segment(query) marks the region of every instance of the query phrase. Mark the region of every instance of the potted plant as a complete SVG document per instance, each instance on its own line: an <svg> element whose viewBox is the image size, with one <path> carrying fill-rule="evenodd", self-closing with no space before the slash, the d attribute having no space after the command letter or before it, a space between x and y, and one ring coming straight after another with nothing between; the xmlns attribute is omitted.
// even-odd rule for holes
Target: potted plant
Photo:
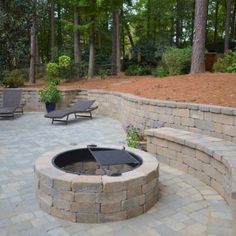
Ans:
<svg viewBox="0 0 236 236"><path fill-rule="evenodd" d="M62 97L62 93L58 90L57 86L53 83L50 83L50 84L43 88L44 89L39 90L40 101L45 103L47 112L51 112L51 111L55 110L56 104Z"/></svg>

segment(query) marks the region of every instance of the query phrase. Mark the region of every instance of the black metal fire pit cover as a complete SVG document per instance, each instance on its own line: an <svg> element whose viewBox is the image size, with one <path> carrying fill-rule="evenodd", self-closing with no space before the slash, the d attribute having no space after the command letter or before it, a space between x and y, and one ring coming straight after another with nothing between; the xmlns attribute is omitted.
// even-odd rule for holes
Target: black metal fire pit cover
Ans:
<svg viewBox="0 0 236 236"><path fill-rule="evenodd" d="M128 164L139 164L139 161L136 159L130 154L125 150L107 149L103 149L89 148L89 150L93 156L100 165L109 165Z"/></svg>

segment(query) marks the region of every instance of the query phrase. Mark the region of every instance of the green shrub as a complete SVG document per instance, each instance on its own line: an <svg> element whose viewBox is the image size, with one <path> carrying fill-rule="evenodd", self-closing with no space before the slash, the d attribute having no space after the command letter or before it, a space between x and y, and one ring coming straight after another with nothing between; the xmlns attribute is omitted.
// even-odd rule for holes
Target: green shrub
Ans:
<svg viewBox="0 0 236 236"><path fill-rule="evenodd" d="M151 74L151 68L148 66L142 66L134 64L132 65L130 65L125 72L125 75L131 76L142 75L146 75Z"/></svg>
<svg viewBox="0 0 236 236"><path fill-rule="evenodd" d="M50 63L47 64L47 75L50 77L58 77L59 75L59 68L58 64L50 62Z"/></svg>
<svg viewBox="0 0 236 236"><path fill-rule="evenodd" d="M98 71L98 75L102 78L100 79L105 79L109 74L110 76L110 74L109 70L105 69L101 69Z"/></svg>
<svg viewBox="0 0 236 236"><path fill-rule="evenodd" d="M1 83L4 87L15 88L19 87L24 85L24 83L26 80L26 75L22 71L18 69L15 69L11 71L5 71L4 74L4 78Z"/></svg>
<svg viewBox="0 0 236 236"><path fill-rule="evenodd" d="M67 80L71 78L73 76L74 72L74 71L71 59L69 56L64 55L59 57L59 69L60 77Z"/></svg>
<svg viewBox="0 0 236 236"><path fill-rule="evenodd" d="M140 66L139 69L138 73L140 73L137 75L150 75L151 73L151 68L148 66Z"/></svg>
<svg viewBox="0 0 236 236"><path fill-rule="evenodd" d="M132 125L128 125L126 129L127 135L126 139L127 143L128 146L130 147L137 148L139 145L140 141L143 141L144 139L144 137L140 129L135 127Z"/></svg>
<svg viewBox="0 0 236 236"><path fill-rule="evenodd" d="M177 75L182 74L185 72L186 74L186 68L190 68L191 60L191 55L192 51L191 47L181 49L173 47L171 47L165 51L162 57L162 62L166 67L168 71L169 75Z"/></svg>
<svg viewBox="0 0 236 236"><path fill-rule="evenodd" d="M236 63L233 63L231 66L227 67L226 71L227 69L227 72L231 73L235 73L236 71Z"/></svg>
<svg viewBox="0 0 236 236"><path fill-rule="evenodd" d="M59 101L62 97L62 93L60 92L55 84L52 83L48 85L42 89L38 92L40 97L40 101L46 103L55 103Z"/></svg>
<svg viewBox="0 0 236 236"><path fill-rule="evenodd" d="M168 71L162 66L160 66L158 67L152 71L153 76L158 77L164 77L168 75Z"/></svg>
<svg viewBox="0 0 236 236"><path fill-rule="evenodd" d="M214 64L213 66L213 70L216 72L235 72L230 70L232 70L231 66L236 63L236 52L232 52L231 50L228 50L224 55L223 57L219 58L218 59Z"/></svg>
<svg viewBox="0 0 236 236"><path fill-rule="evenodd" d="M88 72L88 63L85 61L80 61L82 62L73 65L74 69L73 67L73 73L81 78L82 77L87 76Z"/></svg>
<svg viewBox="0 0 236 236"><path fill-rule="evenodd" d="M69 68L71 65L71 58L69 56L63 55L59 57L59 67L62 68Z"/></svg>
<svg viewBox="0 0 236 236"><path fill-rule="evenodd" d="M46 72L47 70L47 76L46 74L45 81L48 83L54 83L55 85L59 85L60 83L59 72L59 68L58 64L50 62L51 63L48 63L46 67L47 68Z"/></svg>

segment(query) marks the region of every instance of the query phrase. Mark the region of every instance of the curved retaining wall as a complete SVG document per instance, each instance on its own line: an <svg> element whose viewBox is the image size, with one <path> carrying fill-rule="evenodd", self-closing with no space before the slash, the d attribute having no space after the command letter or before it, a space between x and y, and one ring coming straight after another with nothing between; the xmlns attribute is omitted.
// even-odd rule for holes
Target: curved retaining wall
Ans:
<svg viewBox="0 0 236 236"><path fill-rule="evenodd" d="M236 216L236 144L220 139L197 134L191 132L163 127L165 128L145 130L147 137L147 151L157 156L158 160L176 168L186 172L196 177L216 190L229 204L235 216Z"/></svg>
<svg viewBox="0 0 236 236"><path fill-rule="evenodd" d="M98 109L94 112L100 115L107 116L120 120L125 125L132 124L142 129L153 128L157 128L161 126L176 128L198 133L204 134L209 136L216 137L236 143L236 108L224 107L212 105L179 102L148 99L128 94L122 93L110 92L99 90L70 90L68 91L62 91L64 95L64 100L57 104L57 108L63 108L68 106L73 99L83 98L96 100L98 107ZM36 90L28 89L23 89L23 100L26 102L25 111L45 111L44 105L39 101L39 97ZM0 106L1 104L2 93L0 90Z"/></svg>
<svg viewBox="0 0 236 236"><path fill-rule="evenodd" d="M119 120L124 124L132 124L142 129L153 128L157 128L161 126L176 128L220 138L236 143L236 109L234 108L200 104L178 102L148 99L143 98L127 94L121 93L108 92L99 90L88 90L81 92L83 98L87 93L87 98L96 100L98 106L97 113L103 115L112 117Z"/></svg>

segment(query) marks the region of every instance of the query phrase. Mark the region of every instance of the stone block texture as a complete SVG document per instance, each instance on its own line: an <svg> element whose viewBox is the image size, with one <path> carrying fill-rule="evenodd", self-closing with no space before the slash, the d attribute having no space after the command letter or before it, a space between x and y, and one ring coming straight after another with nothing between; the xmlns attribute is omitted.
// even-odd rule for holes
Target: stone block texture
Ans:
<svg viewBox="0 0 236 236"><path fill-rule="evenodd" d="M143 161L142 165L135 169L124 173L120 176L94 175L80 175L65 173L59 170L55 171L55 167L51 163L54 156L61 152L66 151L66 147L64 150L56 150L45 154L38 159L35 164L35 179L36 193L40 207L49 214L62 219L74 222L89 223L98 223L123 220L140 215L150 209L158 201L158 188L159 166L158 162L154 156L139 150L127 148L127 150L142 157ZM85 148L79 145L78 148Z"/></svg>
<svg viewBox="0 0 236 236"><path fill-rule="evenodd" d="M156 155L158 160L176 168L184 171L196 177L216 190L229 204L235 216L236 216L236 207L233 203L236 198L236 144L231 142L216 138L176 129L164 127L165 128L146 130L147 140L147 150Z"/></svg>
<svg viewBox="0 0 236 236"><path fill-rule="evenodd" d="M204 134L206 135L223 139L236 143L236 109L234 108L201 104L187 103L170 101L156 100L143 98L136 96L127 94L111 92L100 90L70 90L68 91L63 91L63 99L57 104L57 108L65 108L78 99L87 99L96 100L96 104L99 108L94 113L104 116L108 116L119 120L124 124L131 124L144 130L150 128L158 128L162 126L175 128ZM44 104L39 101L38 91L31 89L23 89L23 100L25 104L25 111L45 111ZM0 106L1 104L2 91L0 89Z"/></svg>

